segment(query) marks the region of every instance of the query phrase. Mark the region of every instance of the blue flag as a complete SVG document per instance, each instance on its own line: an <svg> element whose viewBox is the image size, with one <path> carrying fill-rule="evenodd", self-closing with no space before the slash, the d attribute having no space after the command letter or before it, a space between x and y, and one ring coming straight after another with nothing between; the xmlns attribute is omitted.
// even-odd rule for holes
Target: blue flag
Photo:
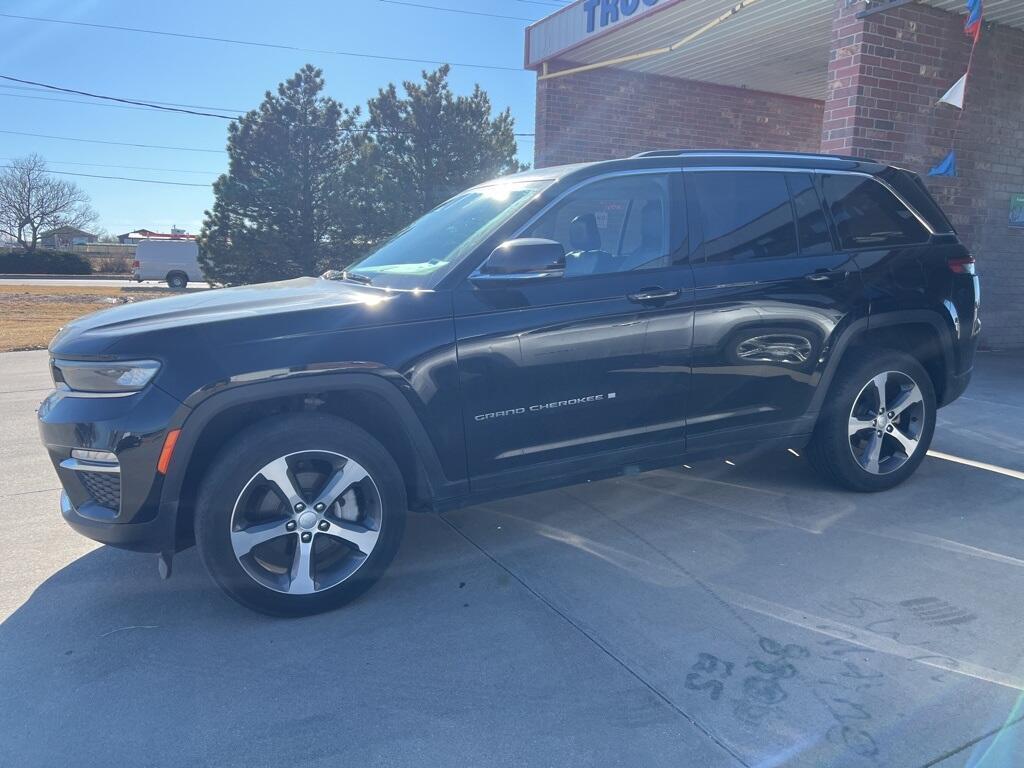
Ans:
<svg viewBox="0 0 1024 768"><path fill-rule="evenodd" d="M969 36L973 37L976 44L980 38L983 19L983 0L967 0L966 5L968 16L965 25L965 31Z"/></svg>
<svg viewBox="0 0 1024 768"><path fill-rule="evenodd" d="M955 151L951 151L941 163L934 167L929 172L928 176L940 176L957 177L957 161Z"/></svg>

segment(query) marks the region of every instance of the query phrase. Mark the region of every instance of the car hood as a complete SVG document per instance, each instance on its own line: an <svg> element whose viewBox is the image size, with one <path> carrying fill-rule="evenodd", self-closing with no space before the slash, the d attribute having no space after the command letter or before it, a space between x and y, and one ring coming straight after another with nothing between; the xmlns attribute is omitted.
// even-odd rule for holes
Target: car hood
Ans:
<svg viewBox="0 0 1024 768"><path fill-rule="evenodd" d="M284 281L239 287L198 291L182 295L127 304L104 310L76 319L61 329L49 346L52 354L95 354L104 351L102 347L131 335L175 329L180 330L199 325L328 308L363 307L376 310L401 295L380 289L343 282L307 277Z"/></svg>

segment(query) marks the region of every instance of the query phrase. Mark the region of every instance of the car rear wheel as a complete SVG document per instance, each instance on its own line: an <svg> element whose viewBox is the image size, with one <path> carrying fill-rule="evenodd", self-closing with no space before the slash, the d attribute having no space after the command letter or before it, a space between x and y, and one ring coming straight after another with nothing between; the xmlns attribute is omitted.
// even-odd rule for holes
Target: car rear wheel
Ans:
<svg viewBox="0 0 1024 768"><path fill-rule="evenodd" d="M245 430L223 451L201 486L196 515L196 539L201 559L214 580L233 598L251 609L274 615L307 615L334 609L358 597L378 580L395 555L404 529L406 505L403 479L393 459L377 441L355 425L336 418L302 414L291 416Z"/></svg>
<svg viewBox="0 0 1024 768"><path fill-rule="evenodd" d="M170 288L177 290L182 290L186 288L188 284L188 276L181 272L172 272L167 277L167 283Z"/></svg>
<svg viewBox="0 0 1024 768"><path fill-rule="evenodd" d="M930 377L917 360L903 353L887 350L857 350L844 362L830 391L810 447L809 455L813 464L826 478L854 491L871 492L889 489L903 482L917 469L926 454L934 433L936 418L936 397Z"/></svg>

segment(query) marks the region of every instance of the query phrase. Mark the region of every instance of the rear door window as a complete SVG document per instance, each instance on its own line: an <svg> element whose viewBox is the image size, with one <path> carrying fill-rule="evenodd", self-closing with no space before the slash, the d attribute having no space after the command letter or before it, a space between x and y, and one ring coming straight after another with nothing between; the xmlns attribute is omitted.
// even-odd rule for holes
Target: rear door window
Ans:
<svg viewBox="0 0 1024 768"><path fill-rule="evenodd" d="M703 229L706 263L713 264L798 256L798 246L796 226L785 174L780 172L724 171L709 171L692 173L693 185L699 200Z"/></svg>
<svg viewBox="0 0 1024 768"><path fill-rule="evenodd" d="M880 183L873 178L854 175L825 175L823 181L823 190L843 249L885 248L923 243L928 241L929 233L908 208Z"/></svg>
<svg viewBox="0 0 1024 768"><path fill-rule="evenodd" d="M796 216L800 250L802 255L807 256L825 255L832 252L834 246L824 210L810 174L801 174L794 173L786 175L793 200Z"/></svg>
<svg viewBox="0 0 1024 768"><path fill-rule="evenodd" d="M903 169L889 167L878 175L893 188L901 196L911 204L929 223L936 232L943 233L953 233L955 229L950 221L927 188L919 175Z"/></svg>

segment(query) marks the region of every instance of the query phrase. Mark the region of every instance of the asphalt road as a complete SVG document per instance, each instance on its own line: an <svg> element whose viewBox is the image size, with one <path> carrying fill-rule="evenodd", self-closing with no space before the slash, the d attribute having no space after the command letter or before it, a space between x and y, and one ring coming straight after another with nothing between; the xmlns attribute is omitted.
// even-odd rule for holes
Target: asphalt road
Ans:
<svg viewBox="0 0 1024 768"><path fill-rule="evenodd" d="M38 442L32 412L48 387L44 353L0 354L0 759L0 766L300 766L862 766L1007 768L1024 762L1024 641L1024 494L1024 356L984 354L968 396L941 412L934 450L995 468L930 457L908 484L880 496L837 492L814 477L802 459L783 451L596 483L476 507L441 517L415 516L393 570L369 595L338 613L297 621L267 619L236 606L211 585L192 551L178 557L172 581L160 582L153 558L95 546L67 529L58 517L56 479Z"/></svg>

